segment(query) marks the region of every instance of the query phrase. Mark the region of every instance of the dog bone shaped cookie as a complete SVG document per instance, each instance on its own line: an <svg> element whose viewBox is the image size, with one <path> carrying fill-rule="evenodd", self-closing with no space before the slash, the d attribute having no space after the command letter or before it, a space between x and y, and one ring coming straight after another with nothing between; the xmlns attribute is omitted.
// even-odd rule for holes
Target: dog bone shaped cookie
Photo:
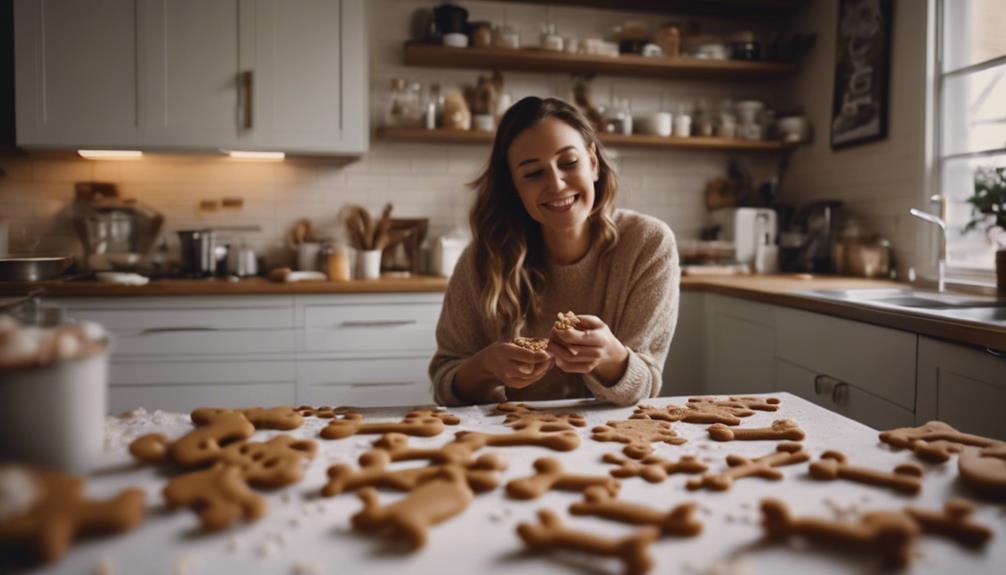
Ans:
<svg viewBox="0 0 1006 575"><path fill-rule="evenodd" d="M966 500L955 498L945 502L943 511L934 511L912 507L905 507L905 513L917 523L923 532L944 535L953 539L965 545L975 547L983 546L992 537L992 531L987 527L969 520L970 515L975 511L975 506Z"/></svg>
<svg viewBox="0 0 1006 575"><path fill-rule="evenodd" d="M304 421L302 414L292 408L288 407L274 407L272 408L250 408L238 410L254 425L256 429L269 429L287 431L299 428L303 425Z"/></svg>
<svg viewBox="0 0 1006 575"><path fill-rule="evenodd" d="M959 453L965 446L988 447L1001 443L1000 441L980 436L963 433L941 421L930 421L923 425L913 428L898 428L882 432L878 435L880 440L897 448L910 448L919 457L924 460L934 462L946 462L952 453Z"/></svg>
<svg viewBox="0 0 1006 575"><path fill-rule="evenodd" d="M443 521L462 512L475 496L465 480L463 469L454 465L445 465L433 475L427 478L405 497L385 506L380 505L377 492L372 486L361 490L358 494L364 505L363 509L352 517L352 523L355 528L362 531L376 530L387 527L391 527L407 536L413 549L421 548L427 540L427 530L429 526Z"/></svg>
<svg viewBox="0 0 1006 575"><path fill-rule="evenodd" d="M980 494L999 499L1006 497L1006 442L983 449L971 447L964 448L958 459L958 468L959 476L966 485Z"/></svg>
<svg viewBox="0 0 1006 575"><path fill-rule="evenodd" d="M536 410L523 403L505 402L497 405L496 410L501 413L505 414L504 424L518 429L532 421L539 421L549 424L542 427L542 431L551 432L556 431L571 430L575 427L582 427L586 426L586 421L582 415L574 413L556 413Z"/></svg>
<svg viewBox="0 0 1006 575"><path fill-rule="evenodd" d="M321 431L321 436L326 439L340 439L359 434L381 434L393 432L414 436L429 437L439 435L444 429L444 425L456 425L461 422L458 417L443 411L433 410L415 410L406 414L402 421L397 423L391 422L365 422L361 414L354 412L349 412L338 416Z"/></svg>
<svg viewBox="0 0 1006 575"><path fill-rule="evenodd" d="M464 431L456 433L457 440L464 442L470 442L478 447L489 446L498 447L521 446L538 446L561 452L576 450L580 444L580 437L578 433L563 422L558 423L533 419L516 422L511 427L515 430L511 433L489 434L480 432Z"/></svg>
<svg viewBox="0 0 1006 575"><path fill-rule="evenodd" d="M248 483L261 487L278 487L296 483L302 478L304 471L302 462L315 456L317 447L315 442L310 440L297 440L287 435L279 435L265 443L257 442L242 442L229 445L221 451L218 461L240 468L242 475Z"/></svg>
<svg viewBox="0 0 1006 575"><path fill-rule="evenodd" d="M360 466L358 470L349 465L339 464L331 466L327 471L329 479L320 493L327 498L346 491L355 490L365 487L383 487L400 491L410 491L426 479L437 474L445 465L433 465L395 470L386 469L394 459L387 451L377 449L364 453L360 458ZM491 453L482 455L473 461L462 466L469 486L476 492L482 492L494 489L499 483L498 472L506 469L506 461L498 454Z"/></svg>
<svg viewBox="0 0 1006 575"><path fill-rule="evenodd" d="M774 440L799 441L805 438L805 433L794 420L787 419L775 420L769 428L731 428L721 424L711 425L707 430L711 439L718 441L745 440Z"/></svg>
<svg viewBox="0 0 1006 575"><path fill-rule="evenodd" d="M240 518L251 520L257 519L265 513L266 505L264 499L252 491L248 486L239 467L218 463L210 469L192 472L174 478L163 488L163 495L170 508L191 507L198 511L203 531L215 531L224 529Z"/></svg>
<svg viewBox="0 0 1006 575"><path fill-rule="evenodd" d="M305 405L295 408L295 411L303 417L312 417L328 419L332 419L339 415L343 415L349 413L358 413L357 408L339 406L339 407L322 406L314 407Z"/></svg>
<svg viewBox="0 0 1006 575"><path fill-rule="evenodd" d="M550 458L540 458L534 462L535 475L512 480L506 484L507 493L512 497L518 499L535 499L551 489L555 489L571 491L581 491L590 486L601 486L613 495L618 493L620 486L618 481L606 476L595 476L565 473L558 459Z"/></svg>
<svg viewBox="0 0 1006 575"><path fill-rule="evenodd" d="M79 536L96 533L119 533L131 530L143 520L145 513L144 501L146 496L141 489L126 489L110 500L100 501L85 498L85 481L79 477L56 472L25 470L36 489L36 495L29 509L21 513L0 518L0 545L12 544L27 550L44 563L52 563L63 557L73 541Z"/></svg>
<svg viewBox="0 0 1006 575"><path fill-rule="evenodd" d="M654 561L649 552L649 545L659 537L660 533L659 529L649 526L640 528L630 535L619 539L608 538L586 532L574 530L564 527L558 515L546 508L538 511L539 524L521 522L517 527L517 533L530 549L537 552L564 549L577 551L607 557L615 557L621 560L625 568L626 575L640 575L647 572L652 568Z"/></svg>
<svg viewBox="0 0 1006 575"><path fill-rule="evenodd" d="M614 453L607 453L602 456L602 461L620 466L610 471L611 475L618 478L641 477L648 482L657 483L664 481L670 475L676 473L686 473L691 474L705 472L709 467L692 456L684 456L678 461L667 460L652 454L639 460L633 460Z"/></svg>
<svg viewBox="0 0 1006 575"><path fill-rule="evenodd" d="M250 438L256 429L241 412L227 409L207 408L198 408L191 413L191 419L197 427L174 442L170 442L164 435L155 433L142 436L132 442L129 449L131 454L141 461L155 463L164 461L169 458L177 464L187 467L202 466L216 461L222 448L231 443Z"/></svg>
<svg viewBox="0 0 1006 575"><path fill-rule="evenodd" d="M736 455L729 455L726 460L729 468L717 474L707 474L700 478L692 479L687 482L686 487L690 490L696 490L704 487L712 490L719 491L728 490L734 480L746 477L755 476L770 480L781 480L783 475L776 467L805 462L809 460L810 456L799 443L780 443L775 452L752 460Z"/></svg>
<svg viewBox="0 0 1006 575"><path fill-rule="evenodd" d="M905 463L897 466L892 474L872 469L854 466L847 463L847 459L845 455L837 451L829 450L823 453L820 460L812 463L809 468L809 473L813 478L821 480L845 479L874 486L887 487L903 493L916 494L921 490L923 470L920 466L912 463Z"/></svg>
<svg viewBox="0 0 1006 575"><path fill-rule="evenodd" d="M887 567L903 567L909 562L911 547L917 537L919 529L909 517L899 512L878 512L864 515L859 523L850 523L815 517L799 518L793 517L785 503L775 499L764 499L761 503L764 530L768 539L779 540L795 535L801 535L811 540L854 551L878 554Z"/></svg>
<svg viewBox="0 0 1006 575"><path fill-rule="evenodd" d="M740 417L728 409L707 404L680 406L676 405L656 406L643 405L636 408L629 419L649 419L673 422L681 421L686 423L703 424L712 424L717 423L727 425L739 425L741 421ZM746 416L754 415L754 411L748 411Z"/></svg>
<svg viewBox="0 0 1006 575"><path fill-rule="evenodd" d="M653 452L651 442L662 442L673 445L680 445L688 442L684 438L678 437L668 422L653 420L631 419L618 421L609 421L604 425L593 428L592 433L592 440L603 442L618 442L627 444L623 451L628 456L634 459L640 459Z"/></svg>
<svg viewBox="0 0 1006 575"><path fill-rule="evenodd" d="M745 396L731 396L724 400L715 396L701 396L688 399L688 405L693 405L699 407L705 405L725 408L734 410L736 415L740 417L746 417L751 410L772 412L777 411L781 402L776 398L764 398Z"/></svg>
<svg viewBox="0 0 1006 575"><path fill-rule="evenodd" d="M703 524L693 517L697 505L691 502L679 504L667 512L656 511L651 505L620 500L612 496L610 492L599 486L591 486L584 491L584 501L571 504L569 510L572 515L590 515L636 525L649 525L659 528L662 534L667 535L686 537L698 535L703 530Z"/></svg>
<svg viewBox="0 0 1006 575"><path fill-rule="evenodd" d="M409 446L409 437L400 433L386 433L372 443L374 447L388 452L393 462L412 460L426 460L432 463L451 463L466 464L472 461L474 454L481 446L477 442L472 440L456 439L438 448L415 448Z"/></svg>

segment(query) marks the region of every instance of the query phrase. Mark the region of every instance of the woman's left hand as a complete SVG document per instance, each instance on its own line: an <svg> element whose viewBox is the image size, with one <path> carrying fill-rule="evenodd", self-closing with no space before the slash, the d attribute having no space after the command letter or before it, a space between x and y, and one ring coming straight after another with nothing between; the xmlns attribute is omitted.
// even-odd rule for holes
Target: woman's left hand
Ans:
<svg viewBox="0 0 1006 575"><path fill-rule="evenodd" d="M571 373L592 373L605 384L612 385L618 381L624 373L628 358L628 350L613 334L605 323L594 315L578 315L580 322L578 327L565 330L552 329L549 346L549 351L555 356L555 363L561 370Z"/></svg>

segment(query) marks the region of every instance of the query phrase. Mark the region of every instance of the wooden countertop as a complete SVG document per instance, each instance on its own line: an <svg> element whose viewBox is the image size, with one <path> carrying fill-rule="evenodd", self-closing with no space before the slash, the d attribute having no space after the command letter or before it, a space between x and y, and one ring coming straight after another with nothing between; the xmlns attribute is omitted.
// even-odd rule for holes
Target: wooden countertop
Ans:
<svg viewBox="0 0 1006 575"><path fill-rule="evenodd" d="M681 278L681 289L687 291L703 291L765 303L800 309L912 332L981 347L1006 350L1006 329L949 319L865 306L853 303L822 300L808 297L795 292L814 289L905 287L893 281L798 274L765 276L751 275L688 275ZM279 283L257 278L232 281L221 279L197 280L174 279L153 281L144 286L128 286L85 281L52 281L29 283L0 283L0 297L39 292L43 295L62 297L222 295L260 295L335 294L445 292L448 282L447 278L424 276L407 278L383 278L376 280L326 281Z"/></svg>

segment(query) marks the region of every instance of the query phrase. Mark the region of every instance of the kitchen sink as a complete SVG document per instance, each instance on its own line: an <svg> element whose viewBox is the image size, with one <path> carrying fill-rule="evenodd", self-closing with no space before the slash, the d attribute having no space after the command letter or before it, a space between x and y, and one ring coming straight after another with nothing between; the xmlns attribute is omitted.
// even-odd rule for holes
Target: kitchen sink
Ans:
<svg viewBox="0 0 1006 575"><path fill-rule="evenodd" d="M931 292L906 288L865 288L863 289L840 289L804 290L792 293L797 295L839 302L919 314L976 323L1006 327L1006 299L998 299L994 297L962 294Z"/></svg>

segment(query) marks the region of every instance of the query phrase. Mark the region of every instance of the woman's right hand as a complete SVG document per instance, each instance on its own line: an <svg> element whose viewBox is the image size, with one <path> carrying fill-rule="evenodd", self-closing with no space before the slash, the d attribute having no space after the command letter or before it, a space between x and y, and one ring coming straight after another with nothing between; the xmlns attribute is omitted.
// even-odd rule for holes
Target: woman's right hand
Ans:
<svg viewBox="0 0 1006 575"><path fill-rule="evenodd" d="M501 341L488 346L479 353L481 362L485 370L507 387L520 389L528 386L540 380L551 368L554 364L554 358L549 351L532 351L518 346L512 343Z"/></svg>

